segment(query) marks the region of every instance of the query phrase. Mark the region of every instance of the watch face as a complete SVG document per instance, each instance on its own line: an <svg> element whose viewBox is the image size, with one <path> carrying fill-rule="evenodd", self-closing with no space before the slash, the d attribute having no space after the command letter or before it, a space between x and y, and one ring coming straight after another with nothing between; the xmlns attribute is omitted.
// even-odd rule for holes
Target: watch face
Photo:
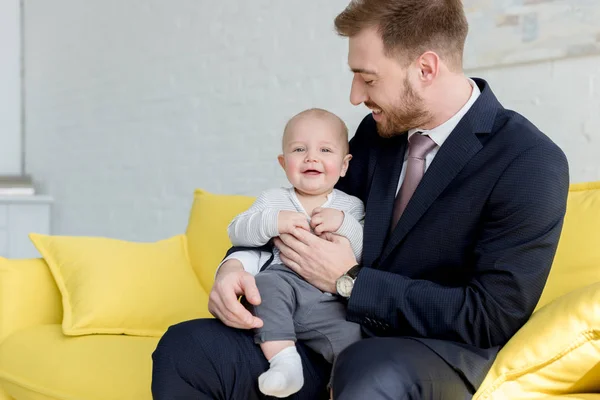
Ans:
<svg viewBox="0 0 600 400"><path fill-rule="evenodd" d="M354 279L348 276L343 276L338 279L336 283L336 287L338 294L344 297L349 297L353 287L354 283Z"/></svg>

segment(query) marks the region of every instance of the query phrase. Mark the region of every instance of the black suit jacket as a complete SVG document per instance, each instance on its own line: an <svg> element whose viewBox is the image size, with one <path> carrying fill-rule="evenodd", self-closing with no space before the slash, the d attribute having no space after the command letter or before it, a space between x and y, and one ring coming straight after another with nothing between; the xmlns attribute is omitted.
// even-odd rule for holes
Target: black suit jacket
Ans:
<svg viewBox="0 0 600 400"><path fill-rule="evenodd" d="M350 143L350 151L353 157L347 174L336 187L363 200L366 208L362 268L348 303L347 318L362 325L370 335L411 337L424 343L458 371L474 391L480 385L501 346L525 323L533 311L544 287L555 253L562 226L569 183L568 165L565 155L552 141L521 115L503 108L484 80L475 79L482 94L443 144L425 174L393 232L389 234L393 205L407 143L407 134L385 139L379 136L371 114L364 119Z"/></svg>

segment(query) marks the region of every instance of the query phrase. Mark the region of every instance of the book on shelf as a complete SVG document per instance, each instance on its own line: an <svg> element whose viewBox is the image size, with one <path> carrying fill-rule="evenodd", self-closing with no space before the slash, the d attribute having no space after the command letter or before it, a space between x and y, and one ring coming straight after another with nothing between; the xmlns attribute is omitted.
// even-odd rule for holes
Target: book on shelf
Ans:
<svg viewBox="0 0 600 400"><path fill-rule="evenodd" d="M35 188L33 184L31 177L27 175L0 175L0 196L30 196L35 194Z"/></svg>

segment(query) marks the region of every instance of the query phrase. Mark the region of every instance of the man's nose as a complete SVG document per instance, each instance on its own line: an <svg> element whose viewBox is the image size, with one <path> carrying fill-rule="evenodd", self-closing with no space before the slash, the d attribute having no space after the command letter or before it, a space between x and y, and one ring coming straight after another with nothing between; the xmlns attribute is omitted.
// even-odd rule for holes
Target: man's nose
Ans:
<svg viewBox="0 0 600 400"><path fill-rule="evenodd" d="M364 103L367 99L364 82L361 82L359 77L355 75L353 78L351 87L350 98L350 103L356 106Z"/></svg>

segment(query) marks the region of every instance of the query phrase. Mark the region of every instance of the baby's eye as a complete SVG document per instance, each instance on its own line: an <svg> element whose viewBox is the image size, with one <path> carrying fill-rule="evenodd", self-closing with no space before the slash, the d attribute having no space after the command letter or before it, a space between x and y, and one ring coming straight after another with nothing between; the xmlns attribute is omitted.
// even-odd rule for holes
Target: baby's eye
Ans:
<svg viewBox="0 0 600 400"><path fill-rule="evenodd" d="M331 149L326 148L322 148L321 151L324 152L332 152Z"/></svg>
<svg viewBox="0 0 600 400"><path fill-rule="evenodd" d="M304 150L304 148L296 148L292 151L295 152L303 152Z"/></svg>

